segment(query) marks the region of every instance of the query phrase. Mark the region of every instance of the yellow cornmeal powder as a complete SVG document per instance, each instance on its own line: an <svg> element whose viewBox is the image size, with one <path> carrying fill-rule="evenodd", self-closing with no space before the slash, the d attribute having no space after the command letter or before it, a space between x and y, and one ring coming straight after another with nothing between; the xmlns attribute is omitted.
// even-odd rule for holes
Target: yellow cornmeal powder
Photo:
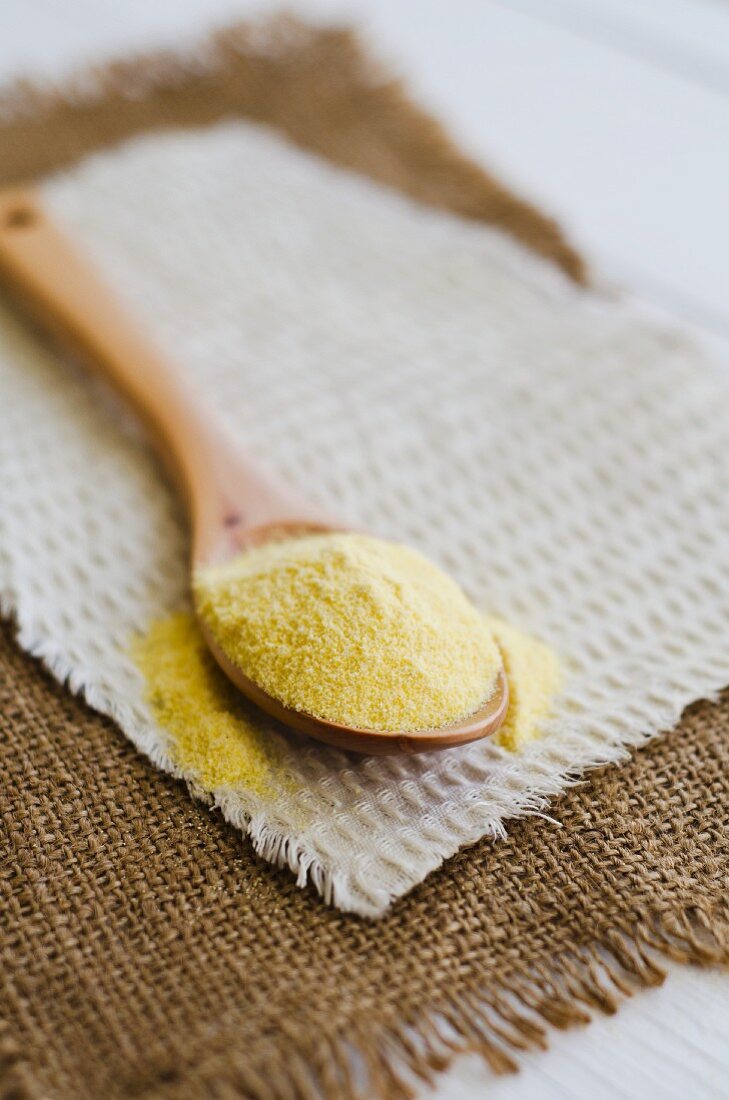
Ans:
<svg viewBox="0 0 729 1100"><path fill-rule="evenodd" d="M289 708L350 726L375 730L419 730L442 727L476 711L492 695L502 658L490 629L452 579L417 552L405 546L364 535L346 533L292 538L249 550L227 564L198 571L193 582L198 609L226 656L262 689Z"/></svg>
<svg viewBox="0 0 729 1100"><path fill-rule="evenodd" d="M207 789L243 786L261 795L281 785L283 770L271 745L266 719L237 694L210 656L192 613L181 613L153 624L146 635L133 641L132 656L146 681L146 697L155 721L170 734L172 759L187 773L192 775ZM551 709L552 701L562 679L556 654L548 647L497 619L486 619L502 647L510 694L510 713L495 740L513 751L537 736Z"/></svg>
<svg viewBox="0 0 729 1100"><path fill-rule="evenodd" d="M517 750L524 744L538 736L544 723L550 716L553 701L562 686L562 672L556 653L550 647L497 618L487 616L486 621L500 647L509 688L509 710L496 738L497 742L509 750Z"/></svg>
<svg viewBox="0 0 729 1100"><path fill-rule="evenodd" d="M261 713L245 700L221 672L211 655L192 613L182 612L167 619L154 622L146 635L135 638L130 654L146 680L146 699L157 723L173 737L171 756L181 768L194 775L207 790L240 784L263 795L269 787L269 776L277 761Z"/></svg>

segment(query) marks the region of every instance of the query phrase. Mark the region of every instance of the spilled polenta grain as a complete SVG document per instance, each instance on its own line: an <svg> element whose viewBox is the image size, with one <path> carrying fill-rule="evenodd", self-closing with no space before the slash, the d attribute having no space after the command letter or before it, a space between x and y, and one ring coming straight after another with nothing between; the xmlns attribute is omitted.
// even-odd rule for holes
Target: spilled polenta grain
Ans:
<svg viewBox="0 0 729 1100"><path fill-rule="evenodd" d="M501 650L510 694L508 714L495 740L504 747L513 751L540 735L542 727L552 714L553 702L562 685L562 673L557 655L553 649L502 620L488 616L486 620Z"/></svg>
<svg viewBox="0 0 729 1100"><path fill-rule="evenodd" d="M209 790L240 785L264 795L272 783L281 781L275 777L277 756L265 717L243 698L218 668L207 647L191 612L182 612L152 624L147 633L134 639L131 648L132 659L143 674L146 685L145 698L156 721L172 737L171 754L175 763Z"/></svg>
<svg viewBox="0 0 729 1100"><path fill-rule="evenodd" d="M155 720L171 737L171 754L176 764L208 790L240 786L263 796L286 780L266 717L239 695L216 665L205 644L192 612L183 612L153 623L146 634L135 639L130 654L146 680L146 699ZM510 691L510 710L496 741L513 752L536 737L551 713L553 700L561 685L561 674L557 656L549 647L500 620L488 616L486 624L501 648Z"/></svg>

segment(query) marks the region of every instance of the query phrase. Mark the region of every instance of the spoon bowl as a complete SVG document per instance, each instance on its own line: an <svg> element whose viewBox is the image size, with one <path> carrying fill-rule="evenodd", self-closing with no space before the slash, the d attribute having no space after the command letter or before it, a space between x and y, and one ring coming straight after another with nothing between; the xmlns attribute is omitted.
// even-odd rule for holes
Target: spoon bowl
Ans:
<svg viewBox="0 0 729 1100"><path fill-rule="evenodd" d="M115 385L140 415L187 504L192 535L191 571L220 565L269 540L343 531L350 529L311 504L260 466L207 412L204 395L195 394L129 318L78 246L55 225L34 190L16 188L0 192L0 278L14 299L40 326L71 346L89 366ZM378 731L346 726L285 707L242 672L221 650L202 616L198 620L207 645L222 670L243 695L273 718L305 734L344 749L373 754L410 753L460 745L496 733L508 710L508 685L502 668L490 698L472 715L439 729L408 731Z"/></svg>

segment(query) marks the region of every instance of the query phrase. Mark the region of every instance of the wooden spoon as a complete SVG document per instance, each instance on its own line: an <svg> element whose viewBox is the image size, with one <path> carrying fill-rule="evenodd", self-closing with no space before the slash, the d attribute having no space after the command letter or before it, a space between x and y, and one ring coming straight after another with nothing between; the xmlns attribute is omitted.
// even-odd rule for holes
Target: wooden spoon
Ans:
<svg viewBox="0 0 729 1100"><path fill-rule="evenodd" d="M33 190L13 189L0 192L0 278L25 310L45 328L67 342L127 397L145 422L187 503L192 531L191 569L222 563L269 539L319 532L343 531L347 527L318 511L256 464L214 422L197 396L131 322L77 246L55 226ZM422 751L458 745L493 734L503 722L508 706L508 686L502 670L492 697L478 712L459 722L435 730L387 732L353 728L289 709L267 694L225 657L201 618L200 625L214 657L227 676L246 697L276 719L315 738L349 750L380 754Z"/></svg>

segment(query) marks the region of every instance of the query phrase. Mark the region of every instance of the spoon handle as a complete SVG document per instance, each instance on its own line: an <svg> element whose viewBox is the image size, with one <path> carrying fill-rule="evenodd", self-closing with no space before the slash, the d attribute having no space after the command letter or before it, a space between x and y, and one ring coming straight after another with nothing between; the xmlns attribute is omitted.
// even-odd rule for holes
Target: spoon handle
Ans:
<svg viewBox="0 0 729 1100"><path fill-rule="evenodd" d="M193 529L193 559L197 564L212 560L231 549L220 544L234 536L241 541L244 531L300 516L306 522L313 510L254 464L207 413L205 400L182 384L176 371L137 328L72 239L54 224L34 190L17 188L0 192L0 278L31 316L82 355L84 361L116 386L140 414L188 505Z"/></svg>

